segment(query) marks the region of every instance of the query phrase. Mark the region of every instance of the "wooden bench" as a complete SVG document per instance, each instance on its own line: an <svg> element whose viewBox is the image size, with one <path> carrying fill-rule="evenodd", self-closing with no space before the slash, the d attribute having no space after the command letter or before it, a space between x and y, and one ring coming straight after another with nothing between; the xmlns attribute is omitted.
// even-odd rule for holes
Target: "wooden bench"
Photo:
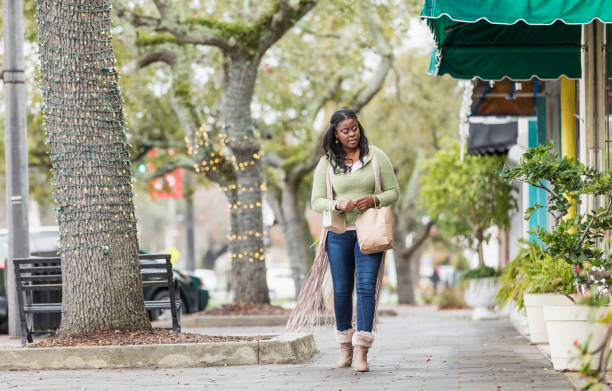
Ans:
<svg viewBox="0 0 612 391"><path fill-rule="evenodd" d="M54 332L55 330L33 331L34 325L33 314L62 313L61 292L62 288L61 257L28 258L14 259L15 274L21 327L21 344L32 343L32 334L45 334ZM143 288L150 286L163 286L168 288L169 298L166 300L144 301L146 310L170 310L172 315L172 330L179 331L181 327L180 323L181 305L177 282L174 277L169 254L139 254L141 272ZM34 292L59 291L59 300L46 300L49 302L34 302Z"/></svg>

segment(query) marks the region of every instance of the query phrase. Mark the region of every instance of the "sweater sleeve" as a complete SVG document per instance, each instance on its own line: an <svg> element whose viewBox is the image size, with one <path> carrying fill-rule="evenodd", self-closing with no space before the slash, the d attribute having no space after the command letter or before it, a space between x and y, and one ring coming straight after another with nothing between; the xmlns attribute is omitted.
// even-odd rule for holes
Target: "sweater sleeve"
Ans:
<svg viewBox="0 0 612 391"><path fill-rule="evenodd" d="M325 210L334 208L336 201L327 199L326 183L327 175L327 168L328 162L326 157L322 157L315 170L315 174L314 175L311 202L312 209L317 212L321 213Z"/></svg>
<svg viewBox="0 0 612 391"><path fill-rule="evenodd" d="M380 207L385 207L391 205L399 199L399 188L392 164L388 156L381 149L377 148L375 152L381 175L381 187L382 193L376 195L380 202Z"/></svg>

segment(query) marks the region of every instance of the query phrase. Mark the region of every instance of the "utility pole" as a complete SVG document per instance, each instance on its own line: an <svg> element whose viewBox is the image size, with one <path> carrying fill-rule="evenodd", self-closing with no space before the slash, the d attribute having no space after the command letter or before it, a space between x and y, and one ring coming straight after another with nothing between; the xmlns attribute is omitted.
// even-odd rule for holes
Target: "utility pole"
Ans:
<svg viewBox="0 0 612 391"><path fill-rule="evenodd" d="M8 245L9 250L6 268L7 278L7 297L9 309L9 335L15 337L20 335L18 310L17 305L17 295L12 258L29 257L28 202L28 183L26 115L25 106L24 62L23 45L24 38L23 15L23 0L3 0L4 67L2 74L5 90L5 140L6 174L6 192L9 241Z"/></svg>

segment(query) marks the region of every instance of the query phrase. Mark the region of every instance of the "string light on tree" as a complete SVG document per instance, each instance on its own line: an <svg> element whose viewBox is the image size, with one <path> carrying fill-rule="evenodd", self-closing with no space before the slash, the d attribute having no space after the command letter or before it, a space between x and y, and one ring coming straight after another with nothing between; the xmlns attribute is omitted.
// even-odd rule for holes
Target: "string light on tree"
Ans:
<svg viewBox="0 0 612 391"><path fill-rule="evenodd" d="M104 255L109 255L111 238L121 235L128 238L136 233L136 219L133 205L132 176L121 96L117 81L119 74L112 51L110 23L110 1L94 4L84 4L47 0L42 8L38 3L39 36L40 72L46 76L44 85L40 86L43 98L44 125L50 150L55 189L54 194L57 205L57 219L60 226L59 241L60 251L93 255L93 251L99 251ZM58 42L76 42L76 45L57 45ZM59 29L68 21L74 27ZM92 49L82 51L85 46Z"/></svg>
<svg viewBox="0 0 612 391"><path fill-rule="evenodd" d="M265 181L257 181L247 185L237 182L236 172L245 172L250 168L255 166L262 157L259 147L255 148L256 152L250 153L246 159L243 154L239 161L231 148L259 145L259 133L254 125L250 126L247 130L247 135L237 137L229 135L230 126L221 126L218 131L210 132L204 123L185 140L189 153L193 159L195 172L203 174L217 182L228 197L228 209L231 214L238 214L242 211L252 211L262 208L260 193L267 188ZM231 258L235 260L242 260L246 259L250 262L261 261L265 260L263 248L256 252L237 251L244 247L250 248L253 240L262 241L264 236L260 229L243 232L231 232L227 237L232 249ZM244 203L240 200L250 200Z"/></svg>

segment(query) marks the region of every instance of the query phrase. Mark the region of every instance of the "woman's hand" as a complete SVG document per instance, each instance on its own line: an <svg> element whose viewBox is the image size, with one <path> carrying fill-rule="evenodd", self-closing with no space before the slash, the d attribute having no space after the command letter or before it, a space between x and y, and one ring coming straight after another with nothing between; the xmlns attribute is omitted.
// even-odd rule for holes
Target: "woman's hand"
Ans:
<svg viewBox="0 0 612 391"><path fill-rule="evenodd" d="M370 208L375 207L378 201L376 197L374 196L367 196L359 199L354 202L356 206L360 211L364 211Z"/></svg>
<svg viewBox="0 0 612 391"><path fill-rule="evenodd" d="M351 200L342 200L337 203L336 208L341 211L349 212L353 210L356 206L355 202Z"/></svg>

